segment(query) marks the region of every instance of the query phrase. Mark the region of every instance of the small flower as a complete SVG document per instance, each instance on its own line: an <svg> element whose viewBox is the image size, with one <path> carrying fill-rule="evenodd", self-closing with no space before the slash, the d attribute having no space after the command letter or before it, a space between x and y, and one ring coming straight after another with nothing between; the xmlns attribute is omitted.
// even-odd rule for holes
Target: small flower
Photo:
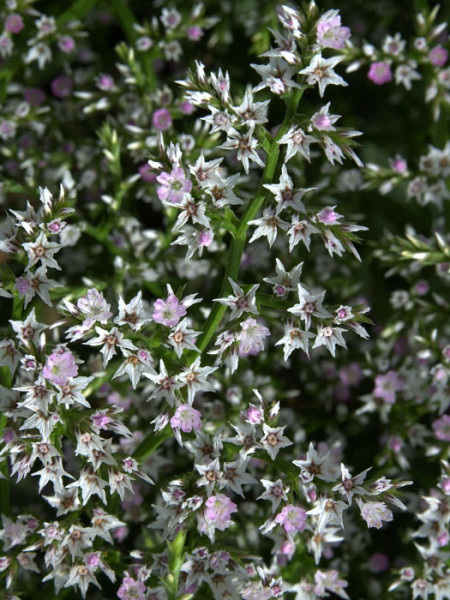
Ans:
<svg viewBox="0 0 450 600"><path fill-rule="evenodd" d="M188 349L200 352L200 351L195 345L196 337L201 333L187 328L187 320L183 319L169 336L168 341L174 348L177 355L180 359L184 349Z"/></svg>
<svg viewBox="0 0 450 600"><path fill-rule="evenodd" d="M192 188L192 184L190 180L186 178L184 170L179 166L174 166L171 173L163 172L156 178L161 185L158 187L157 192L158 196L162 202L167 202L171 204L180 204L184 199L186 194L190 192Z"/></svg>
<svg viewBox="0 0 450 600"><path fill-rule="evenodd" d="M219 147L225 150L237 150L237 157L239 161L241 161L245 171L248 175L249 169L249 161L255 162L258 166L265 167L264 163L256 151L256 147L258 146L258 140L253 137L253 129L246 132L240 132L232 128L230 128L226 142Z"/></svg>
<svg viewBox="0 0 450 600"><path fill-rule="evenodd" d="M208 376L218 369L215 367L201 367L200 362L201 358L197 357L191 365L178 375L177 380L188 388L188 401L191 405L193 403L196 392L201 390L207 392L215 390L207 380Z"/></svg>
<svg viewBox="0 0 450 600"><path fill-rule="evenodd" d="M249 221L248 224L257 226L252 236L249 241L249 244L263 236L267 236L268 241L270 249L277 238L278 231L278 227L285 231L289 226L289 224L281 219L276 213L275 209L270 206L264 209L263 214L261 218Z"/></svg>
<svg viewBox="0 0 450 600"><path fill-rule="evenodd" d="M51 83L51 89L54 96L61 99L67 97L71 94L73 86L72 80L68 77L64 75L60 75L54 79Z"/></svg>
<svg viewBox="0 0 450 600"><path fill-rule="evenodd" d="M160 131L164 131L170 128L172 124L172 118L167 108L162 108L155 111L152 116L152 122L155 128Z"/></svg>
<svg viewBox="0 0 450 600"><path fill-rule="evenodd" d="M299 302L287 311L300 317L305 323L306 330L310 330L312 315L320 319L329 318L332 316L327 310L321 306L325 296L325 291L317 294L311 294L306 287L299 283L298 288Z"/></svg>
<svg viewBox="0 0 450 600"><path fill-rule="evenodd" d="M365 502L358 498L356 499L357 503L360 509L362 518L365 520L369 528L373 527L380 529L384 522L388 522L393 520L393 513L387 508L386 503L369 501Z"/></svg>
<svg viewBox="0 0 450 600"><path fill-rule="evenodd" d="M383 399L386 403L391 404L395 403L396 397L396 392L402 390L403 386L402 382L397 372L390 370L388 373L379 375L375 378L375 388L373 393L374 397Z"/></svg>
<svg viewBox="0 0 450 600"><path fill-rule="evenodd" d="M155 322L165 325L169 327L173 327L177 325L180 319L186 315L186 308L178 299L174 294L169 294L166 300L158 299L155 302L152 317Z"/></svg>
<svg viewBox="0 0 450 600"><path fill-rule="evenodd" d="M317 23L317 40L319 44L325 48L341 49L345 47L345 43L350 37L350 29L347 27L341 26L341 18L336 10L331 10L324 13Z"/></svg>
<svg viewBox="0 0 450 600"><path fill-rule="evenodd" d="M43 370L43 376L53 382L61 386L65 385L70 377L76 377L78 373L78 368L75 363L73 354L70 352L63 352L61 353L53 353L48 357Z"/></svg>
<svg viewBox="0 0 450 600"><path fill-rule="evenodd" d="M122 584L117 592L117 596L118 596L120 600L145 600L146 594L146 588L145 584L141 581L136 580L130 577L125 577L122 582Z"/></svg>
<svg viewBox="0 0 450 600"><path fill-rule="evenodd" d="M12 13L7 16L4 23L4 29L9 33L16 34L20 32L24 28L24 24L21 16L16 13Z"/></svg>
<svg viewBox="0 0 450 600"><path fill-rule="evenodd" d="M285 427L271 427L266 424L263 424L263 429L264 435L260 441L272 459L274 461L278 453L281 448L286 447L292 445L292 442L286 437L283 434Z"/></svg>
<svg viewBox="0 0 450 600"><path fill-rule="evenodd" d="M434 66L441 67L447 62L448 58L448 51L443 47L439 44L431 49L429 53L429 57L430 63Z"/></svg>
<svg viewBox="0 0 450 600"><path fill-rule="evenodd" d="M298 216L294 215L291 221L291 226L288 230L287 233L289 237L289 251L292 252L295 246L302 240L306 247L309 252L311 241L311 235L320 233L319 229L318 229L307 220L300 220Z"/></svg>
<svg viewBox="0 0 450 600"><path fill-rule="evenodd" d="M276 276L271 278L265 278L262 280L273 285L273 291L276 296L281 298L289 291L294 291L298 285L301 274L302 274L303 262L294 267L291 271L287 272L281 260L277 258L276 261Z"/></svg>
<svg viewBox="0 0 450 600"><path fill-rule="evenodd" d="M190 433L193 429L198 430L202 428L201 414L199 411L193 408L188 404L181 404L176 410L175 414L170 420L170 424L173 429L178 428L186 433Z"/></svg>
<svg viewBox="0 0 450 600"><path fill-rule="evenodd" d="M231 523L230 517L232 513L237 512L237 507L235 503L230 500L230 498L223 494L217 494L219 495L212 496L207 499L205 503L206 508L205 511L205 517L210 523L214 527L222 531L228 528Z"/></svg>
<svg viewBox="0 0 450 600"><path fill-rule="evenodd" d="M436 438L442 441L450 442L450 415L443 415L440 419L433 421L432 425Z"/></svg>
<svg viewBox="0 0 450 600"><path fill-rule="evenodd" d="M264 338L270 335L269 329L252 318L248 318L243 322L241 324L241 331L238 336L239 344L239 353L244 356L257 354L263 350L264 350Z"/></svg>
<svg viewBox="0 0 450 600"><path fill-rule="evenodd" d="M89 327L94 323L98 321L104 325L112 315L110 310L110 306L106 301L102 293L98 291L94 288L88 289L86 295L77 301L77 306L82 314L87 315L83 325Z"/></svg>
<svg viewBox="0 0 450 600"><path fill-rule="evenodd" d="M190 41L199 41L204 34L203 30L198 26L189 26L187 30L187 36Z"/></svg>
<svg viewBox="0 0 450 600"><path fill-rule="evenodd" d="M279 144L287 144L285 160L286 162L298 153L300 153L306 160L310 161L310 145L318 141L314 137L305 133L301 128L296 125L292 125L289 129L286 134L281 137L278 141Z"/></svg>
<svg viewBox="0 0 450 600"><path fill-rule="evenodd" d="M181 16L179 12L175 9L171 9L163 8L160 19L163 24L167 29L172 30L178 27L181 21Z"/></svg>
<svg viewBox="0 0 450 600"><path fill-rule="evenodd" d="M275 346L284 345L284 360L286 361L294 350L300 348L309 356L309 339L313 338L315 337L313 333L308 331L304 331L295 326L291 321L287 321L285 328L285 335L280 340L276 342Z"/></svg>
<svg viewBox="0 0 450 600"><path fill-rule="evenodd" d="M245 312L250 312L253 314L257 315L258 311L255 304L255 298L256 292L259 287L259 284L254 285L247 293L244 293L243 289L236 284L230 277L229 282L235 295L230 295L226 298L218 298L213 300L231 308L231 313L230 317L232 320L241 316Z"/></svg>
<svg viewBox="0 0 450 600"><path fill-rule="evenodd" d="M282 510L275 518L275 522L283 526L287 534L290 535L304 530L306 526L306 512L304 509L291 505L286 505Z"/></svg>
<svg viewBox="0 0 450 600"><path fill-rule="evenodd" d="M325 345L334 358L336 350L336 345L346 348L346 344L342 334L348 330L338 327L325 326L318 329L318 333L313 346L313 349L323 345Z"/></svg>
<svg viewBox="0 0 450 600"><path fill-rule="evenodd" d="M348 85L342 78L333 71L333 69L337 64L343 60L343 56L339 56L328 59L324 59L320 52L313 57L309 66L298 73L307 76L307 83L310 85L318 84L320 97L323 97L326 86L332 84L346 86Z"/></svg>
<svg viewBox="0 0 450 600"><path fill-rule="evenodd" d="M275 511L278 507L282 500L287 500L287 495L290 489L288 486L284 486L282 480L278 479L277 481L273 482L269 480L261 479L260 483L264 486L265 490L257 499L263 499L271 501L272 505L272 510Z"/></svg>
<svg viewBox="0 0 450 600"><path fill-rule="evenodd" d="M382 85L392 80L392 73L391 68L389 64L384 62L376 62L371 64L368 74L368 78L372 81L377 85Z"/></svg>

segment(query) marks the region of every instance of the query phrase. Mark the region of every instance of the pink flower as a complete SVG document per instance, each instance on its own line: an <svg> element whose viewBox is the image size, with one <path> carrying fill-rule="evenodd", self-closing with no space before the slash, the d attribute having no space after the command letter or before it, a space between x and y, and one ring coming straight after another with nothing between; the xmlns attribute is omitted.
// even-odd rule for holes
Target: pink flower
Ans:
<svg viewBox="0 0 450 600"><path fill-rule="evenodd" d="M334 15L329 18L322 18L317 25L317 40L320 45L326 48L342 49L345 45L346 40L350 38L350 28L341 26L341 17L338 15Z"/></svg>
<svg viewBox="0 0 450 600"><path fill-rule="evenodd" d="M306 526L306 512L304 509L291 505L286 505L282 510L275 518L275 522L283 526L287 534L293 534L304 530Z"/></svg>
<svg viewBox="0 0 450 600"><path fill-rule="evenodd" d="M142 164L138 169L138 171L142 179L145 183L154 183L158 177L156 175L152 170L149 164Z"/></svg>
<svg viewBox="0 0 450 600"><path fill-rule="evenodd" d="M96 79L96 84L99 89L103 91L107 91L111 90L114 86L114 80L112 76L108 74L105 74L101 73Z"/></svg>
<svg viewBox="0 0 450 600"><path fill-rule="evenodd" d="M385 554L377 552L371 555L369 562L369 566L372 572L376 573L380 573L386 571L389 567L389 559Z"/></svg>
<svg viewBox="0 0 450 600"><path fill-rule="evenodd" d="M264 417L263 410L258 407L254 405L250 405L246 412L247 422L254 424L258 424L262 422Z"/></svg>
<svg viewBox="0 0 450 600"><path fill-rule="evenodd" d="M145 584L141 581L137 581L130 577L125 577L116 595L122 600L145 600L145 596L146 588Z"/></svg>
<svg viewBox="0 0 450 600"><path fill-rule="evenodd" d="M19 296L22 297L26 295L29 291L31 285L29 281L26 277L21 277L17 279L15 286L19 293Z"/></svg>
<svg viewBox="0 0 450 600"><path fill-rule="evenodd" d="M62 75L55 78L51 83L51 89L54 96L58 98L64 98L70 95L72 91L73 85L71 79L65 76L66 75Z"/></svg>
<svg viewBox="0 0 450 600"><path fill-rule="evenodd" d="M206 508L205 511L205 518L216 528L222 531L226 529L231 523L230 517L233 512L237 512L237 507L235 503L230 500L230 498L223 494L218 494L207 499L205 503Z"/></svg>
<svg viewBox="0 0 450 600"><path fill-rule="evenodd" d="M36 107L41 105L45 100L45 93L41 89L34 87L24 88L24 97L25 101L29 103L31 106Z"/></svg>
<svg viewBox="0 0 450 600"><path fill-rule="evenodd" d="M74 39L70 36L62 36L58 41L58 46L62 52L67 53L71 53L75 48L75 43Z"/></svg>
<svg viewBox="0 0 450 600"><path fill-rule="evenodd" d="M177 325L180 319L186 315L186 308L178 299L174 294L170 294L165 302L163 299L157 299L154 304L154 309L152 317L155 322L171 327Z"/></svg>
<svg viewBox="0 0 450 600"><path fill-rule="evenodd" d="M172 124L172 118L167 108L162 108L155 111L152 117L152 122L155 128L161 131L167 130Z"/></svg>
<svg viewBox="0 0 450 600"><path fill-rule="evenodd" d="M192 41L196 41L200 40L203 35L203 30L199 27L194 25L194 26L189 27L187 30L187 35L188 39Z"/></svg>
<svg viewBox="0 0 450 600"><path fill-rule="evenodd" d="M391 167L395 172L400 173L405 173L407 170L407 162L401 155L397 154L396 155L394 159L389 159L389 162Z"/></svg>
<svg viewBox="0 0 450 600"><path fill-rule="evenodd" d="M396 392L401 390L403 386L398 374L395 371L391 370L384 375L378 375L375 380L375 388L373 393L375 398L382 398L387 404L393 404L396 399Z"/></svg>
<svg viewBox="0 0 450 600"><path fill-rule="evenodd" d="M195 107L191 103L187 101L183 101L180 105L180 111L184 114L188 115L192 114L195 110Z"/></svg>
<svg viewBox="0 0 450 600"><path fill-rule="evenodd" d="M158 196L161 201L166 201L173 204L180 204L183 200L185 194L190 192L192 188L192 184L190 180L186 178L184 170L178 166L174 166L170 174L166 172L163 172L155 179L161 184L157 191Z"/></svg>
<svg viewBox="0 0 450 600"><path fill-rule="evenodd" d="M377 85L381 85L388 82L392 80L392 73L391 68L389 64L384 62L374 62L370 67L368 75L368 78L372 81Z"/></svg>
<svg viewBox="0 0 450 600"><path fill-rule="evenodd" d="M434 421L432 424L433 430L434 428L435 435L439 440L443 441L450 442L450 415L444 415L439 419Z"/></svg>
<svg viewBox="0 0 450 600"><path fill-rule="evenodd" d="M9 33L16 34L20 32L24 27L23 21L20 15L15 13L11 13L5 20L4 29Z"/></svg>
<svg viewBox="0 0 450 600"><path fill-rule="evenodd" d="M53 353L48 357L43 370L43 376L47 379L58 385L63 386L67 383L68 378L77 376L78 372L78 368L74 361L74 357L72 353L68 351L60 353Z"/></svg>
<svg viewBox="0 0 450 600"><path fill-rule="evenodd" d="M323 223L327 225L334 225L339 222L339 219L343 216L334 211L334 207L327 207L320 211L317 215L318 220Z"/></svg>
<svg viewBox="0 0 450 600"><path fill-rule="evenodd" d="M327 115L320 113L318 113L313 120L313 124L316 129L321 130L327 129L331 125L331 121L329 117Z"/></svg>
<svg viewBox="0 0 450 600"><path fill-rule="evenodd" d="M193 429L197 430L201 429L202 424L201 419L201 413L197 410L193 408L188 404L181 404L177 409L174 415L170 420L170 424L172 428L177 428L181 429L184 433L190 433Z"/></svg>
<svg viewBox="0 0 450 600"><path fill-rule="evenodd" d="M438 45L431 49L429 55L429 59L432 65L440 67L444 65L447 61L448 57L448 53L446 49L440 45Z"/></svg>

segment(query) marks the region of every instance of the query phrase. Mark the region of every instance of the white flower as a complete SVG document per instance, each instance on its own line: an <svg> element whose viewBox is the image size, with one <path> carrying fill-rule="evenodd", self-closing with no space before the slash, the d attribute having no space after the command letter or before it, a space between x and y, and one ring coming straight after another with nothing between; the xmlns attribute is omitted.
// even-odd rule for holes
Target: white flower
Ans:
<svg viewBox="0 0 450 600"><path fill-rule="evenodd" d="M309 339L314 338L314 334L308 331L304 331L294 326L292 322L288 321L285 327L285 335L274 345L284 345L284 360L286 361L294 350L300 348L309 356Z"/></svg>
<svg viewBox="0 0 450 600"><path fill-rule="evenodd" d="M228 278L230 284L235 295L230 295L225 298L217 298L213 300L231 308L231 314L230 316L231 320L238 318L245 312L249 312L253 314L257 315L258 311L255 304L255 298L256 292L259 288L259 284L254 285L247 293L244 293L243 289L236 284L231 278Z"/></svg>
<svg viewBox="0 0 450 600"><path fill-rule="evenodd" d="M330 84L346 86L348 85L342 78L333 71L333 68L345 58L342 56L333 57L325 60L319 52L313 57L309 66L298 73L307 76L307 83L311 85L318 83L320 96L323 97L326 86Z"/></svg>
<svg viewBox="0 0 450 600"><path fill-rule="evenodd" d="M285 159L286 162L296 154L299 152L306 160L310 161L310 145L317 142L316 138L304 132L301 128L296 125L292 125L287 132L278 141L279 144L287 144L287 147Z"/></svg>
<svg viewBox="0 0 450 600"><path fill-rule="evenodd" d="M264 423L263 428L264 435L261 439L260 442L266 450L272 459L274 461L278 453L281 448L289 446L293 443L286 437L283 434L285 427L271 427Z"/></svg>
<svg viewBox="0 0 450 600"><path fill-rule="evenodd" d="M258 225L249 241L251 243L262 236L266 236L270 247L271 247L276 239L278 231L278 227L285 230L289 227L289 224L278 217L273 207L267 207L263 212L262 218L248 221L248 225Z"/></svg>
<svg viewBox="0 0 450 600"><path fill-rule="evenodd" d="M245 172L249 173L249 160L264 168L264 163L256 151L256 147L258 146L258 140L253 137L253 131L252 129L246 132L240 132L231 127L228 133L228 137L226 142L220 146L221 149L228 150L237 150L237 158L242 162Z"/></svg>
<svg viewBox="0 0 450 600"><path fill-rule="evenodd" d="M298 216L294 215L291 222L291 226L288 230L289 242L289 251L292 252L295 246L302 240L306 247L309 252L311 241L311 235L320 233L319 229L318 229L307 220L300 220Z"/></svg>
<svg viewBox="0 0 450 600"><path fill-rule="evenodd" d="M312 316L322 319L331 317L332 315L321 306L325 296L325 291L317 294L311 294L308 289L299 283L298 287L299 303L288 309L288 311L304 320L306 329L309 330Z"/></svg>
<svg viewBox="0 0 450 600"><path fill-rule="evenodd" d="M356 501L360 509L362 518L365 520L369 528L373 527L380 529L384 522L388 522L393 520L393 515L384 502L370 501L365 502L358 498L357 497Z"/></svg>
<svg viewBox="0 0 450 600"><path fill-rule="evenodd" d="M264 184L264 187L273 193L277 202L276 211L277 216L283 209L288 207L292 209L296 212L306 212L305 206L301 200L304 194L315 189L313 188L299 189L295 190L291 179L288 174L286 165L283 164L279 184Z"/></svg>
<svg viewBox="0 0 450 600"><path fill-rule="evenodd" d="M345 341L342 335L343 332L348 331L344 328L327 326L325 327L320 327L318 330L317 336L313 346L313 349L323 345L325 345L334 358L336 350L336 345L339 345L347 349Z"/></svg>
<svg viewBox="0 0 450 600"><path fill-rule="evenodd" d="M298 285L301 274L302 274L303 262L300 263L294 267L291 271L287 272L284 267L283 263L277 258L276 261L276 277L269 278L265 278L262 280L273 285L273 291L276 296L282 297L289 291L294 291Z"/></svg>

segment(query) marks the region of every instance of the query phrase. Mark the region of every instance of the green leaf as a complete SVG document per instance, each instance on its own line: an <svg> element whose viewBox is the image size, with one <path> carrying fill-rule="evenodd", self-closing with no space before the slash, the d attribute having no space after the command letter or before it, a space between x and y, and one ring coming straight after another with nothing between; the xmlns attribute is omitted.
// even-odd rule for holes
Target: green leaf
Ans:
<svg viewBox="0 0 450 600"><path fill-rule="evenodd" d="M84 17L95 8L98 0L76 0L70 7L69 9L64 12L57 18L57 22L58 26L63 25L73 20L83 20Z"/></svg>

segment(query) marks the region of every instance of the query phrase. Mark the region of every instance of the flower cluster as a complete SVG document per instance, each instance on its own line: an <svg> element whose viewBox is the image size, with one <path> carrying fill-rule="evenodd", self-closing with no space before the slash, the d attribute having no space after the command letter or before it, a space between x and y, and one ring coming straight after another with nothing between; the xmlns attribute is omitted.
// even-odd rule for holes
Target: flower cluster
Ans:
<svg viewBox="0 0 450 600"><path fill-rule="evenodd" d="M264 2L205 4L73 1L67 6L37 0L7 0L0 8L1 105L0 266L0 599L29 600L38 588L44 599L187 600L191 599L298 600L403 597L442 600L449 597L450 353L448 298L450 251L448 220L450 145L445 136L450 102L447 25L438 21L438 10L422 2L416 15L407 2L351 7L355 0L342 0L339 10L313 1L297 6ZM368 77L353 73L364 66Z"/></svg>

